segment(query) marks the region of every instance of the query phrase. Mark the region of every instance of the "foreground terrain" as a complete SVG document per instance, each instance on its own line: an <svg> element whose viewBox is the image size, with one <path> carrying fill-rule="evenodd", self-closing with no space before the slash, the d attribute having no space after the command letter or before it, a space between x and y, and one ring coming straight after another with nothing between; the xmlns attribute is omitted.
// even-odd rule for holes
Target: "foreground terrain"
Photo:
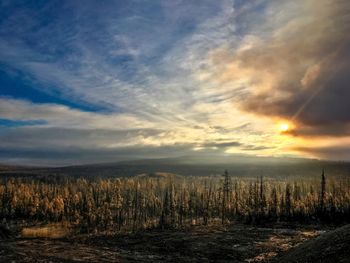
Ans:
<svg viewBox="0 0 350 263"><path fill-rule="evenodd" d="M288 251L292 251L294 247L318 236L328 235L328 244L332 238L331 234L310 227L293 229L283 227L269 228L271 227L260 228L243 225L233 225L229 227L215 226L208 227L200 226L178 231L170 231L151 230L131 234L105 235L80 235L72 237L52 238L33 238L20 235L2 241L0 245L0 262L166 262L214 262L269 262L275 258L283 256ZM337 252L331 248L332 254ZM349 227L345 230L350 232ZM345 237L349 239L349 234ZM308 249L306 253L311 253Z"/></svg>
<svg viewBox="0 0 350 263"><path fill-rule="evenodd" d="M335 173L326 176L323 169L321 176L279 177L263 177L231 176L226 170L223 175L201 176L187 176L166 172L138 173L131 177L90 178L40 173L29 174L26 168L8 174L9 167L0 179L0 262L304 262L349 262L350 225L334 230L331 226L349 224L350 206L350 181L344 173L339 174Z"/></svg>
<svg viewBox="0 0 350 263"><path fill-rule="evenodd" d="M346 263L350 262L350 224L345 226L337 229L323 234L316 238L302 244L296 248L289 251L285 254L278 256L275 262L286 263L310 262L315 263Z"/></svg>

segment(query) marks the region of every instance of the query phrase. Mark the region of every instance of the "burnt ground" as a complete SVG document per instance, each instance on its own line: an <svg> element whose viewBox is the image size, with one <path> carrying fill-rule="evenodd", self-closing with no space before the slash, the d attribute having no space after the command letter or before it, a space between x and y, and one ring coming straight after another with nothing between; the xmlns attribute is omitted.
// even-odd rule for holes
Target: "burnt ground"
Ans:
<svg viewBox="0 0 350 263"><path fill-rule="evenodd" d="M82 235L57 239L39 238L25 238L20 236L2 240L0 244L0 262L269 262L309 239L314 238L324 232L310 228L289 229L284 227L266 228L260 228L243 225L234 225L226 228L218 226L205 227L201 226L179 231L169 231L151 230L135 233L112 235Z"/></svg>
<svg viewBox="0 0 350 263"><path fill-rule="evenodd" d="M319 236L306 242L282 255L278 256L275 260L275 262L284 263L301 263L299 262L308 263L350 263L350 225L346 225L333 231L330 231Z"/></svg>

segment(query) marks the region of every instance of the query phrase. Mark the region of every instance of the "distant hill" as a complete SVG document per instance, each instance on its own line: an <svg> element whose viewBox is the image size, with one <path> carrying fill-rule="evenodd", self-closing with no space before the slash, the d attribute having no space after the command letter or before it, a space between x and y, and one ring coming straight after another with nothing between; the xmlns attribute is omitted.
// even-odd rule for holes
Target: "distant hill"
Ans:
<svg viewBox="0 0 350 263"><path fill-rule="evenodd" d="M35 168L34 167L26 166L8 165L4 164L0 164L0 172L9 171L15 171L13 170L19 171L31 169Z"/></svg>
<svg viewBox="0 0 350 263"><path fill-rule="evenodd" d="M286 158L257 157L239 156L230 157L226 156L219 157L205 156L200 157L186 156L182 157L158 159L148 159L108 163L81 165L51 168L41 167L8 166L4 165L0 166L0 175L5 176L60 176L64 175L68 176L100 178L101 177L123 177L136 176L142 174L168 173L189 176L198 176L221 175L226 168L232 176L250 176L255 177L259 176L270 177L288 177L319 176L324 167L327 176L350 176L350 163L344 162L340 162L322 161L310 159Z"/></svg>

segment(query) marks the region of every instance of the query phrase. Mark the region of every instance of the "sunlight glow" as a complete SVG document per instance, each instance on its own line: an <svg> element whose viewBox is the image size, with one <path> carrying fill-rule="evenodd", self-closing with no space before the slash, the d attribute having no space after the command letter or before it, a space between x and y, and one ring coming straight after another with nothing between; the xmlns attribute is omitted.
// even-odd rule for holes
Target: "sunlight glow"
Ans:
<svg viewBox="0 0 350 263"><path fill-rule="evenodd" d="M282 132L286 132L290 129L290 125L287 123L281 123L279 127L280 131Z"/></svg>

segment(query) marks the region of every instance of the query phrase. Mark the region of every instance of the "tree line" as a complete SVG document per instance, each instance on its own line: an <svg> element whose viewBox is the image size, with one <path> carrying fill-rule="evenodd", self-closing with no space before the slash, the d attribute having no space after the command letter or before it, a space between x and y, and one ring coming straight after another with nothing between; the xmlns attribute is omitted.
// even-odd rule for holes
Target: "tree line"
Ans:
<svg viewBox="0 0 350 263"><path fill-rule="evenodd" d="M261 224L271 222L294 222L309 223L313 222L342 223L350 220L350 185L349 180L327 180L323 171L320 180L306 179L295 181L283 181L270 178L232 178L226 170L223 176L199 177L182 177L178 176L154 177L150 176L127 178L93 180L81 179L55 183L32 180L10 179L0 182L0 217L9 220L23 220L27 222L68 222L85 232L110 230L119 231L125 230L130 231L157 227L163 229L184 227L190 225L206 225L215 223L228 224L232 222L240 222L252 224Z"/></svg>

